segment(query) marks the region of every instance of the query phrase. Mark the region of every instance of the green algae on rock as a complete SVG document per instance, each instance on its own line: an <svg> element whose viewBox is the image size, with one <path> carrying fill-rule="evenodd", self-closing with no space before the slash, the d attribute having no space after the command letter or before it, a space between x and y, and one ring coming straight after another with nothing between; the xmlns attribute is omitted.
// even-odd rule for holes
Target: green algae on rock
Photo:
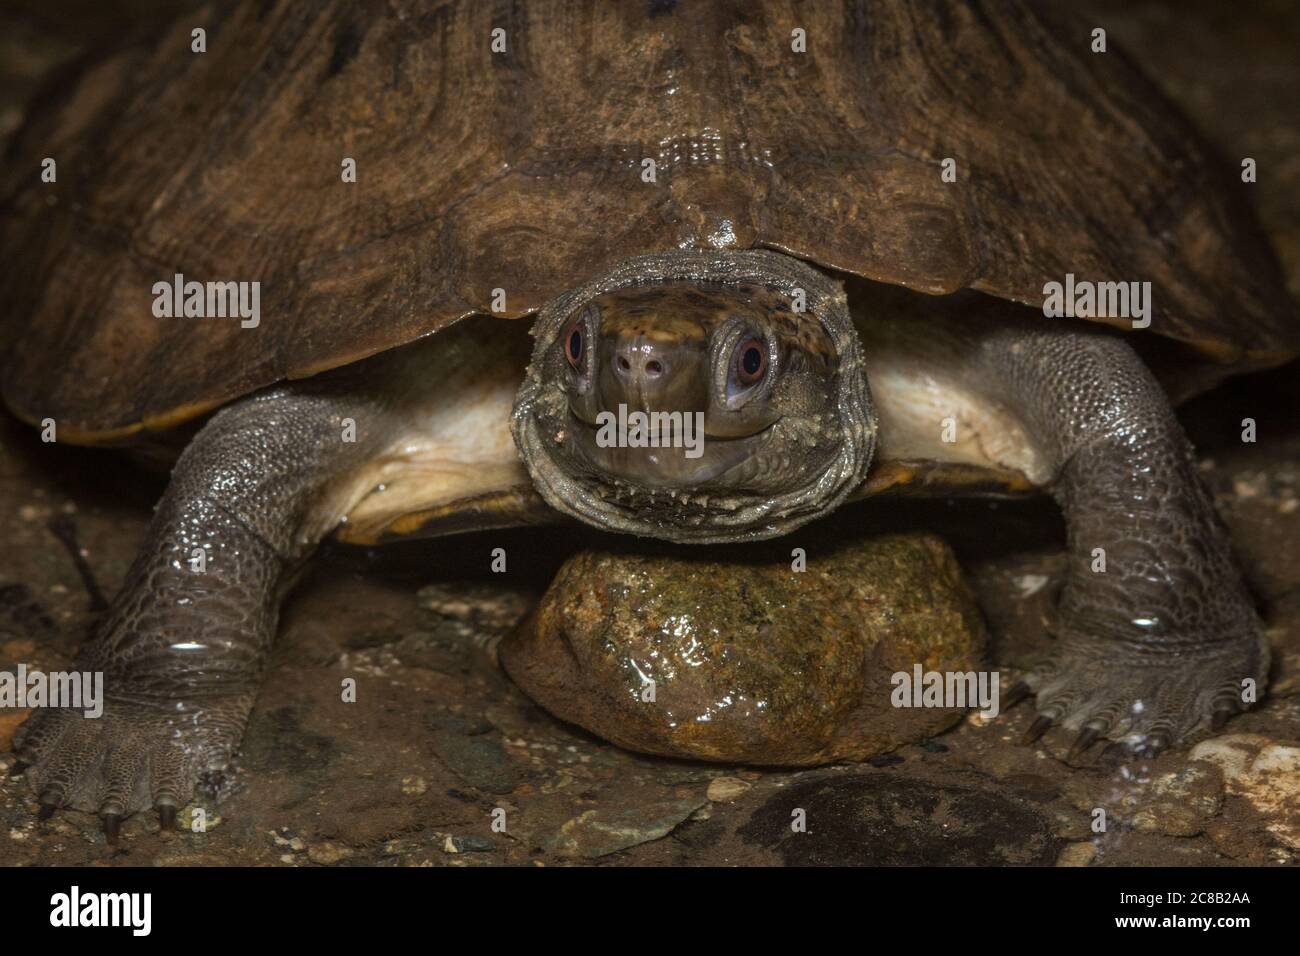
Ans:
<svg viewBox="0 0 1300 956"><path fill-rule="evenodd" d="M807 554L806 571L793 571L789 543L750 549L742 561L726 555L579 553L563 566L536 610L501 644L500 659L515 683L550 712L625 748L658 755L775 766L804 766L870 757L943 731L961 718L960 708L892 707L892 675L920 666L927 671L971 671L979 666L986 639L981 616L947 545L932 535L911 533L844 542Z"/></svg>

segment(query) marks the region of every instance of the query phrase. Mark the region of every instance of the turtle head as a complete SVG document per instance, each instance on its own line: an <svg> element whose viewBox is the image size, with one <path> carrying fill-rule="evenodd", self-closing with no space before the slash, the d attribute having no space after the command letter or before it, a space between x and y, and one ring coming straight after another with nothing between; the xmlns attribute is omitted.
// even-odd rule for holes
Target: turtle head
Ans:
<svg viewBox="0 0 1300 956"><path fill-rule="evenodd" d="M549 304L536 320L534 357L512 413L515 440L538 489L553 508L601 528L677 541L720 542L773 537L833 510L864 477L874 448L875 424L858 343L839 284L799 261L777 253L681 251L634 258Z"/></svg>

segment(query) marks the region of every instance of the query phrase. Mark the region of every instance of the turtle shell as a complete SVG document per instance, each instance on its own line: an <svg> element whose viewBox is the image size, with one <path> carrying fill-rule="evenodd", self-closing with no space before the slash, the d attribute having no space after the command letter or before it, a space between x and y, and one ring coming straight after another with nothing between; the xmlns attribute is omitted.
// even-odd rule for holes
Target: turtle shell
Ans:
<svg viewBox="0 0 1300 956"><path fill-rule="evenodd" d="M1226 371L1276 364L1300 351L1300 328L1271 254L1243 209L1239 166L1215 160L1186 122L1119 52L1091 53L1089 26L1049 3L869 2L802 4L769 0L358 2L248 2L207 8L106 58L39 102L11 147L4 199L4 400L26 420L55 419L67 440L109 441L180 422L274 381L311 375L420 338L474 312L527 317L551 298L627 256L678 247L779 249L830 269L937 295L968 288L1040 306L1045 283L1076 277L1153 283L1152 332L1187 344ZM255 329L230 319L155 318L152 287L178 273L197 281L259 281L261 321ZM57 160L57 182L39 181L43 157ZM193 29L206 30L206 53L192 52ZM941 176L946 158L955 161L956 182ZM356 182L340 173L354 159Z"/></svg>

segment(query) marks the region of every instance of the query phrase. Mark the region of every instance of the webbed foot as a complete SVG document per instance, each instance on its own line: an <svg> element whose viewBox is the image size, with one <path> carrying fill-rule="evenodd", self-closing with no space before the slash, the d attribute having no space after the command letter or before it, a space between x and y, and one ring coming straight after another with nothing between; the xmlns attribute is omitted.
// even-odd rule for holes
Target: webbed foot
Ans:
<svg viewBox="0 0 1300 956"><path fill-rule="evenodd" d="M1095 742L1104 738L1123 743L1141 756L1153 756L1203 730L1217 731L1252 699L1264 686L1268 665L1268 645L1260 635L1251 634L1239 640L1189 647L1183 650L1137 646L1092 638L1066 637L1044 661L1025 676L1024 685L1033 696L1039 716L1026 733L1024 743L1034 743L1049 727L1058 726L1077 733L1069 754L1071 761L1083 755Z"/></svg>
<svg viewBox="0 0 1300 956"><path fill-rule="evenodd" d="M224 769L242 732L251 701L240 698L205 702L200 708L182 704L108 700L100 717L91 719L76 709L38 709L15 733L14 749L23 772L40 804L39 819L48 819L57 809L68 808L100 815L108 841L115 842L123 819L144 809L155 808L164 829L174 826L177 808L189 802L202 776Z"/></svg>

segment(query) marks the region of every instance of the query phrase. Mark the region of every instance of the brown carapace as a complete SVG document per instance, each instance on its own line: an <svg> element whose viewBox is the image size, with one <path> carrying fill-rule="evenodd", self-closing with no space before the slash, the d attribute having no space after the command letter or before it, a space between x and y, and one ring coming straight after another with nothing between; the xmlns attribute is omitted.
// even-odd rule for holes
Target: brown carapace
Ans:
<svg viewBox="0 0 1300 956"><path fill-rule="evenodd" d="M170 426L279 380L301 378L412 341L473 313L527 317L556 295L631 255L680 248L781 250L828 269L938 295L969 288L1038 307L1046 281L1140 277L1153 283L1152 332L1187 344L1212 363L1197 381L1282 361L1300 351L1300 328L1271 254L1230 195L1244 186L1118 50L1090 53L1087 27L1060 4L880 1L806 4L777 0L651 0L273 3L211 5L94 63L79 84L51 90L13 143L4 188L4 401L26 420L56 419L62 440L103 443ZM154 317L151 287L180 273L188 279L261 282L261 325ZM57 181L35 185L43 157L57 160ZM207 30L207 52L191 52L193 29ZM344 182L344 161L355 160L355 182Z"/></svg>

